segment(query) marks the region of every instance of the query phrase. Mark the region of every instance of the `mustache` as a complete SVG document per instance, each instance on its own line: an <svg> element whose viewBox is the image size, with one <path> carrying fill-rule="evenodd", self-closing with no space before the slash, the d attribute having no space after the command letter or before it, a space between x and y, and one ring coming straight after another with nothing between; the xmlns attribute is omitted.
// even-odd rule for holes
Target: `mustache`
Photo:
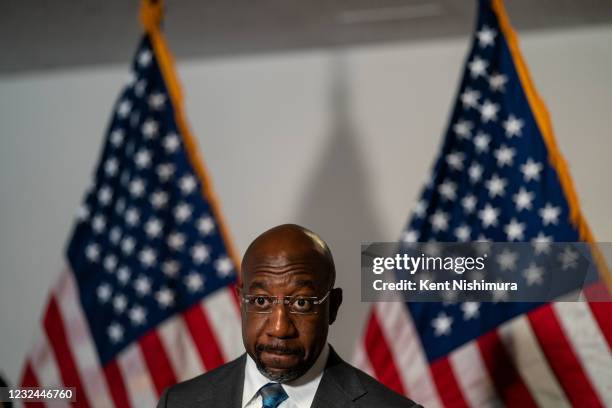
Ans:
<svg viewBox="0 0 612 408"><path fill-rule="evenodd" d="M259 344L254 348L258 354L264 352L269 352L279 354L296 355L303 356L304 352L303 348L299 347L290 347L286 345L280 344Z"/></svg>

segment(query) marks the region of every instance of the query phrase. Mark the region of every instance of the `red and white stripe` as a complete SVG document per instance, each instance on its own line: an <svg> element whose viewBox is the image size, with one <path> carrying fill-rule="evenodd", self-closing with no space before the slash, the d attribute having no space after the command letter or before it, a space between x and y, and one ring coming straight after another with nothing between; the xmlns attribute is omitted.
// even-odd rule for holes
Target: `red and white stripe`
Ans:
<svg viewBox="0 0 612 408"><path fill-rule="evenodd" d="M232 287L221 289L182 314L170 318L119 353L116 358L102 367L98 358L86 319L81 308L76 285L72 272L67 268L62 274L56 287L52 292L43 319L42 331L36 337L36 342L27 359L21 385L34 387L41 386L63 386L76 388L77 407L148 407L155 406L160 395L166 387L212 369L241 354L243 350L238 303ZM46 403L45 406L67 406L61 403Z"/></svg>
<svg viewBox="0 0 612 408"><path fill-rule="evenodd" d="M525 315L518 316L479 338L457 348L447 355L428 364L414 324L403 302L379 302L372 309L363 339L357 346L355 364L391 388L401 392L425 406L466 407L530 406L555 407L583 406L596 407L612 406L612 356L609 340L612 336L609 323L599 324L605 315L610 316L612 307L611 303L556 303L543 306Z"/></svg>

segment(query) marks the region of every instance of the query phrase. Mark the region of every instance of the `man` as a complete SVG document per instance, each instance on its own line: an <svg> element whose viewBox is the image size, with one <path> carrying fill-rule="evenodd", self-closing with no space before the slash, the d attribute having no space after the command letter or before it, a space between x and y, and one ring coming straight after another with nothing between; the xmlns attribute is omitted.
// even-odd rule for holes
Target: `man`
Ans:
<svg viewBox="0 0 612 408"><path fill-rule="evenodd" d="M167 389L161 398L157 408L200 407L258 408L415 407L419 405L388 389L366 374L343 361L327 343L328 327L335 321L342 299L342 289L334 288L335 268L331 253L326 243L314 233L297 225L282 225L264 232L251 243L243 258L238 294L242 304L242 335L247 354L212 371Z"/></svg>

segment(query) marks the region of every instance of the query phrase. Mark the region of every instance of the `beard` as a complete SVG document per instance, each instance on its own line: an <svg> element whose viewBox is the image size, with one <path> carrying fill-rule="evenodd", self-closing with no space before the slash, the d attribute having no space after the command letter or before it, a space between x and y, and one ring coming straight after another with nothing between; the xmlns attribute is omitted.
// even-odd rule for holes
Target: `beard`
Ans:
<svg viewBox="0 0 612 408"><path fill-rule="evenodd" d="M259 371L267 378L274 382L283 383L290 382L300 377L306 373L310 367L311 364L303 360L305 353L302 348L293 348L277 345L257 345L255 348L255 353L254 360ZM302 362L294 367L285 369L281 372L272 370L263 363L260 355L264 352L271 352L279 354L296 355Z"/></svg>

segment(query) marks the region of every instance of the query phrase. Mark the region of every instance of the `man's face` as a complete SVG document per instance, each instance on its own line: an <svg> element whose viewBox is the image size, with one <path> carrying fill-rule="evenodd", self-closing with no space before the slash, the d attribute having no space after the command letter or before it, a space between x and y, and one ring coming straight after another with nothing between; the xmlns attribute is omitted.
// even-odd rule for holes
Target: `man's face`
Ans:
<svg viewBox="0 0 612 408"><path fill-rule="evenodd" d="M258 313L248 312L244 303L242 309L242 319L243 339L246 350L256 363L260 371L270 379L279 382L291 381L303 375L314 363L326 342L329 324L334 320L339 304L339 289L333 291L325 302L318 306L316 314L290 314L288 305L278 304L273 306L270 313ZM321 300L331 288L331 281L327 263L317 254L310 252L271 250L264 249L250 255L243 265L243 276L242 287L238 289L240 295L317 297Z"/></svg>

